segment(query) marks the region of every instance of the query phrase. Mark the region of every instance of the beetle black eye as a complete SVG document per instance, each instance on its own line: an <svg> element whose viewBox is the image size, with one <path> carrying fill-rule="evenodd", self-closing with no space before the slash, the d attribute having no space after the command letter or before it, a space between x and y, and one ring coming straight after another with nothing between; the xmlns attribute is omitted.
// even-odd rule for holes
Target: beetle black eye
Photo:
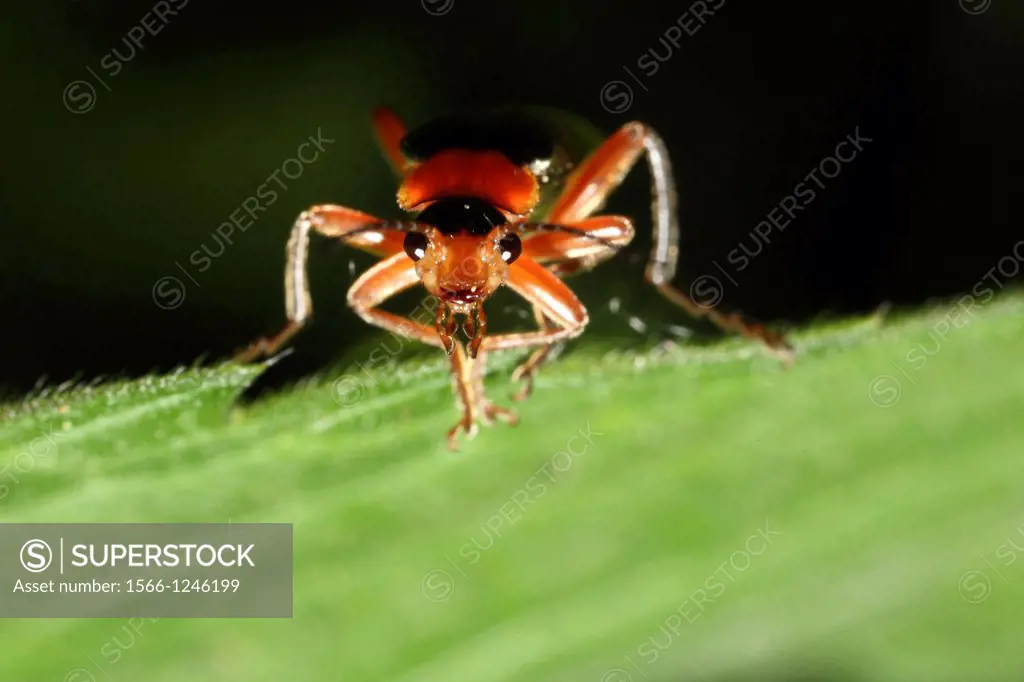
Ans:
<svg viewBox="0 0 1024 682"><path fill-rule="evenodd" d="M520 257L522 250L522 244L520 238L514 234L508 234L497 241L498 248L501 258L506 264L510 264Z"/></svg>
<svg viewBox="0 0 1024 682"><path fill-rule="evenodd" d="M404 239L404 249L407 255L414 261L420 260L425 254L426 249L428 245L428 239L425 234L418 232L408 232Z"/></svg>

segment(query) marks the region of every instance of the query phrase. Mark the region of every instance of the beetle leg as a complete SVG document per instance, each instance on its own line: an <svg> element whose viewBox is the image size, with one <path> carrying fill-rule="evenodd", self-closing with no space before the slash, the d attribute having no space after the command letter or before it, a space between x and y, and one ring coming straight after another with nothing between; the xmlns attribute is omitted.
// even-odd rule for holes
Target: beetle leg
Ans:
<svg viewBox="0 0 1024 682"><path fill-rule="evenodd" d="M541 362L554 343L578 336L588 322L588 313L573 293L559 278L524 254L510 266L506 284L533 306L540 329L534 332L509 333L484 337L475 359L465 354L461 343L457 343L455 351L451 355L453 380L463 408L463 418L449 433L449 445L454 448L454 442L460 430L472 435L476 431L472 425L478 420L487 425L498 419L513 425L518 423L518 415L514 410L496 405L486 400L483 383L487 353L492 350L504 350L541 346L524 365L532 365L527 369L516 369L517 378L528 378L533 366ZM549 325L546 320L552 320L553 326ZM442 345L439 339L434 345Z"/></svg>
<svg viewBox="0 0 1024 682"><path fill-rule="evenodd" d="M538 308L545 317L554 323L555 327L547 327L531 332L508 333L484 337L481 351L518 349L546 345L574 338L581 334L589 320L586 309L564 282L544 267L532 260L529 256L524 255L510 265L506 285L527 301Z"/></svg>
<svg viewBox="0 0 1024 682"><path fill-rule="evenodd" d="M476 358L471 359L471 371L470 376L474 393L478 398L478 409L481 421L488 425L499 419L511 425L516 425L518 421L518 414L513 410L493 403L485 398L484 380L486 365L486 351L480 350Z"/></svg>
<svg viewBox="0 0 1024 682"><path fill-rule="evenodd" d="M534 306L539 320L550 319L555 325L543 324L539 331L485 336L476 358L469 358L462 343L456 341L454 350L450 355L453 384L463 413L462 417L448 433L448 444L453 450L460 431L471 437L476 434L476 421L491 424L496 418L513 425L519 422L517 412L494 404L485 399L484 382L486 356L489 351L543 346L539 351L547 351L553 343L578 336L588 322L587 312L571 290L557 277L524 254L511 265L506 285ZM349 293L349 301L365 321L393 332L403 334L441 348L445 345L435 329L375 308L383 300L404 288L415 278L414 264L397 256L375 266L355 283Z"/></svg>
<svg viewBox="0 0 1024 682"><path fill-rule="evenodd" d="M460 433L465 433L467 438L474 438L477 432L477 421L479 414L471 368L474 361L468 357L461 342L456 342L456 349L449 355L451 363L451 375L453 388L458 398L458 407L462 410L462 415L458 422L447 431L447 442L449 449L453 451L457 450L457 440Z"/></svg>
<svg viewBox="0 0 1024 682"><path fill-rule="evenodd" d="M477 434L477 421L489 426L498 418L511 425L518 424L518 416L515 411L492 403L485 398L484 378L486 365L486 351L480 351L476 358L470 358L461 342L456 342L456 349L451 355L451 367L453 387L457 395L462 417L447 433L447 441L450 449L457 450L456 441L461 432L471 439Z"/></svg>
<svg viewBox="0 0 1024 682"><path fill-rule="evenodd" d="M366 271L353 283L348 291L347 298L348 305L367 323L390 332L439 348L444 347L435 327L407 317L377 308L380 304L389 298L419 283L414 262L403 253L398 253L378 263Z"/></svg>
<svg viewBox="0 0 1024 682"><path fill-rule="evenodd" d="M578 232L559 232L551 231L534 233L524 240L524 252L534 260L544 264L551 272L560 277L590 269L617 253L615 247L625 246L633 239L634 231L629 219L619 216L600 216L582 220L571 226ZM533 374L548 359L556 344L551 343L534 351L512 374L513 381L522 381L522 386L513 396L513 400L520 401L528 397L533 390ZM538 306L534 304L533 309L535 319L542 330L555 330Z"/></svg>
<svg viewBox="0 0 1024 682"><path fill-rule="evenodd" d="M401 141L407 132L401 120L389 109L385 107L379 107L373 111L371 119L373 128L382 152L395 173L402 176L409 167L409 163L400 147Z"/></svg>
<svg viewBox="0 0 1024 682"><path fill-rule="evenodd" d="M382 310L377 307L392 296L405 290L419 282L414 262L401 252L383 261L366 271L348 291L348 303L364 321L390 332L447 350L445 342L439 335L435 326L429 326L423 322ZM448 431L447 440L449 447L454 450L459 433L474 437L478 420L488 425L496 418L515 424L518 416L512 411L490 403L485 399L483 380L485 360L482 352L476 359L469 358L463 343L451 337L455 349L449 354L452 383L462 415L458 422Z"/></svg>
<svg viewBox="0 0 1024 682"><path fill-rule="evenodd" d="M666 298L682 308L693 317L706 317L723 330L738 333L762 342L786 363L792 362L794 351L783 335L766 330L763 326L749 323L736 314L724 314L711 307L702 306L670 283L675 274L678 257L679 229L677 207L677 195L668 151L661 137L651 128L639 122L626 123L610 137L572 173L563 192L546 218L548 222L574 224L592 215L602 208L610 193L619 186L641 155L645 152L652 181L652 212L654 216L654 238L645 277Z"/></svg>
<svg viewBox="0 0 1024 682"><path fill-rule="evenodd" d="M312 303L307 280L307 266L309 235L311 230L326 237L340 239L353 246L378 255L389 255L403 251L404 232L387 228L387 223L373 216L356 210L334 205L317 205L301 213L294 223L286 248L285 293L286 323L280 331L269 337L260 339L235 355L234 362L245 363L274 354L298 332L312 315ZM366 226L380 223L382 229L366 231ZM346 236L359 228L358 234Z"/></svg>
<svg viewBox="0 0 1024 682"><path fill-rule="evenodd" d="M521 382L523 386L511 397L515 401L521 401L528 397L532 394L534 373L544 362L550 354L556 344L551 343L534 350L526 360L516 367L511 376L512 381ZM532 307L535 319L540 329L546 331L551 329L543 312L535 303Z"/></svg>
<svg viewBox="0 0 1024 682"><path fill-rule="evenodd" d="M415 269L415 263L403 253L398 253L372 267L360 276L351 286L347 295L348 304L366 322L390 332L447 350L435 327L377 308L384 301L419 282ZM472 362L467 356L461 343L452 339L455 347L449 355L452 382L462 414L461 419L446 433L449 449L456 449L456 441L460 432L465 432L469 438L475 435L482 392L478 395L475 389L471 372Z"/></svg>
<svg viewBox="0 0 1024 682"><path fill-rule="evenodd" d="M588 270L615 255L619 249L630 243L634 236L634 229L630 220L623 216L603 215L582 219L572 223L554 223L570 227L573 231L541 231L530 234L523 242L523 250L534 260L544 264L557 275L564 276Z"/></svg>

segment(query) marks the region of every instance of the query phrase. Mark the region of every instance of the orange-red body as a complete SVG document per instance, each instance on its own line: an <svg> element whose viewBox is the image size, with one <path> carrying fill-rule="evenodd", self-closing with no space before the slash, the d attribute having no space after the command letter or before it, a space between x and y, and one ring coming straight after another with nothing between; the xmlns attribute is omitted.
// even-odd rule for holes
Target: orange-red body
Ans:
<svg viewBox="0 0 1024 682"><path fill-rule="evenodd" d="M496 417L515 424L517 413L486 401L483 390L484 357L488 351L535 348L512 375L525 383L514 399L523 399L532 391L532 376L556 343L577 337L589 322L586 309L561 278L603 262L632 240L634 230L628 217L596 214L640 157L646 153L653 185L654 239L646 277L662 294L694 316L707 317L721 327L759 340L788 361L792 352L784 338L709 307L701 306L671 284L678 248L675 187L665 145L652 129L639 122L627 123L577 164L533 126L476 126L470 122L430 124L410 133L393 113L383 107L374 112L373 123L383 153L401 179L396 202L412 219L390 222L350 208L327 204L311 207L297 218L288 243L285 281L287 325L274 336L257 342L237 357L245 361L274 352L293 336L313 312L305 273L308 235L311 230L380 256L383 260L362 274L348 291L348 304L369 324L445 349L450 358L453 383L464 414L447 435L453 449L458 432L475 433L477 421L490 424ZM489 335L483 304L503 284L532 304L537 330ZM381 309L384 300L419 283L439 301L433 326ZM554 198L538 216L546 189ZM467 345L456 340L460 316Z"/></svg>
<svg viewBox="0 0 1024 682"><path fill-rule="evenodd" d="M476 197L508 213L524 217L532 211L539 199L539 188L537 180L528 170L515 165L499 152L490 151L449 150L438 154L412 168L403 180L398 192L398 204L405 211L422 210L427 202L448 197Z"/></svg>

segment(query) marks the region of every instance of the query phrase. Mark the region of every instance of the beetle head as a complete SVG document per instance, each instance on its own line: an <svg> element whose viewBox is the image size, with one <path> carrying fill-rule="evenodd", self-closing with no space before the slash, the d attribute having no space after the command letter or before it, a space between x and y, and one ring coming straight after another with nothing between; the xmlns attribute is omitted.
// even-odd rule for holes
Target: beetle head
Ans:
<svg viewBox="0 0 1024 682"><path fill-rule="evenodd" d="M431 226L424 226L421 230L408 232L404 244L406 253L415 263L416 271L425 289L439 300L436 326L448 353L454 352L455 315L462 315L465 319L463 329L470 341L470 355L475 356L487 327L482 305L507 279L509 267L522 253L522 244L518 236L503 226L495 227L482 236L468 230L446 233Z"/></svg>

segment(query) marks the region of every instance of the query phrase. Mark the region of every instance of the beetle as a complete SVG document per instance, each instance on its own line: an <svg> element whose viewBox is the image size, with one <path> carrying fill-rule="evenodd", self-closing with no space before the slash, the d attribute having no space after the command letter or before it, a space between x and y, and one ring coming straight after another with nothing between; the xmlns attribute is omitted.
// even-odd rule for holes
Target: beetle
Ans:
<svg viewBox="0 0 1024 682"><path fill-rule="evenodd" d="M668 151L657 131L638 120L626 123L588 153L576 159L541 115L524 111L497 110L481 115L444 115L410 131L388 107L375 108L370 119L382 153L400 179L396 202L410 219L389 221L354 209L332 204L313 205L297 217L286 246L285 299L287 323L275 335L258 340L234 357L244 363L272 355L291 340L313 313L306 272L310 231L376 255L383 259L358 277L347 292L348 305L368 324L445 350L462 416L447 433L447 445L456 450L459 434L474 436L478 423L519 422L516 411L487 401L482 387L486 355L493 350L534 349L511 375L523 384L512 400L522 400L532 393L534 374L556 344L580 336L588 322L588 312L563 278L595 267L632 241L635 229L629 217L598 213L642 155L646 158L652 185L653 243L644 276L661 294L693 317L705 317L724 330L758 340L787 364L793 361L793 348L783 335L698 303L672 284L678 256L679 231L676 190ZM484 303L503 284L531 304L537 330L488 335ZM419 283L437 302L433 326L379 308L385 300ZM457 338L461 322L465 343Z"/></svg>

